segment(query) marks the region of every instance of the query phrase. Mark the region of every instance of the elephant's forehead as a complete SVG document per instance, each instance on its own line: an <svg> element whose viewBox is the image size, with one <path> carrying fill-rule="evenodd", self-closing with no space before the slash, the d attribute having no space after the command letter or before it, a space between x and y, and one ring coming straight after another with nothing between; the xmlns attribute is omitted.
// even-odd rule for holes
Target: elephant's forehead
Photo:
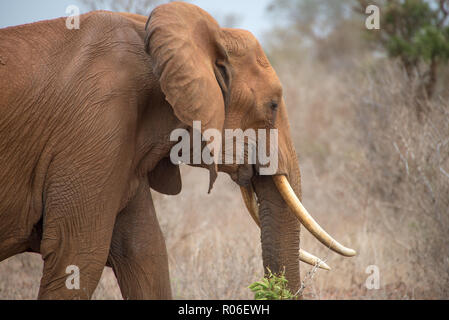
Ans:
<svg viewBox="0 0 449 320"><path fill-rule="evenodd" d="M250 32L246 30L240 29L224 28L223 31L225 45L227 50L230 55L237 56L254 55L257 61L261 66L267 68L271 66L260 44L254 35Z"/></svg>

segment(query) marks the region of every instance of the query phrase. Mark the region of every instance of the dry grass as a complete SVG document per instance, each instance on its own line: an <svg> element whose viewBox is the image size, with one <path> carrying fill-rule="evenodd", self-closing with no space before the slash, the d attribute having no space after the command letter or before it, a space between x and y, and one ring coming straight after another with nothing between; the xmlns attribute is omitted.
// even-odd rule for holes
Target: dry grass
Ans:
<svg viewBox="0 0 449 320"><path fill-rule="evenodd" d="M354 63L354 70L334 71L319 63L306 61L296 66L276 66L284 85L294 141L299 155L302 172L304 204L322 225L341 242L352 246L360 253L355 259L344 258L330 252L303 230L301 244L304 249L326 259L333 269L329 272L319 270L304 290L305 297L312 299L385 299L448 298L449 270L449 245L446 235L449 224L449 104L438 98L428 104L431 111L419 122L415 114L413 88L406 84L399 69L390 62L373 63L369 61ZM262 264L258 230L245 210L237 188L227 176L220 175L211 195L207 195L208 171L183 167L183 192L175 198L154 193L156 207L168 248L173 294L176 299L238 299L253 298L247 286L262 276ZM24 254L0 263L0 299L34 299L37 295L42 264L38 255ZM96 299L115 299L121 297L113 273L106 269L95 295ZM366 290L366 268L370 265L377 265L380 271L380 290ZM303 278L312 267L301 264Z"/></svg>
<svg viewBox="0 0 449 320"><path fill-rule="evenodd" d="M355 246L360 255L352 259L339 257L325 249L306 232L302 232L302 247L328 259L333 271L320 273L305 292L306 297L322 299L383 299L448 298L449 248L446 234L449 226L449 118L449 104L438 98L428 104L429 111L420 122L416 115L416 102L414 85L408 83L395 63L364 61L362 65L354 62L354 68L341 72L330 70L319 64L306 62L298 68L302 74L283 72L289 105L299 107L289 109L303 176L303 195L305 205L330 232L343 242ZM367 290L364 284L368 275L364 272L369 265L379 266L381 286L379 290Z"/></svg>

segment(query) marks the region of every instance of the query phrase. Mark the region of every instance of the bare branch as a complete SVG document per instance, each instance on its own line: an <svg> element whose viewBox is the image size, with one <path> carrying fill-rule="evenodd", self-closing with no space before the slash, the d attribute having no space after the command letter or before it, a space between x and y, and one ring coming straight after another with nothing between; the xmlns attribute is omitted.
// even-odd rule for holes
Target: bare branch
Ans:
<svg viewBox="0 0 449 320"><path fill-rule="evenodd" d="M441 27L445 24L446 20L449 15L449 1L447 0L440 0L439 6L439 10L442 12L442 16L438 23L438 26Z"/></svg>

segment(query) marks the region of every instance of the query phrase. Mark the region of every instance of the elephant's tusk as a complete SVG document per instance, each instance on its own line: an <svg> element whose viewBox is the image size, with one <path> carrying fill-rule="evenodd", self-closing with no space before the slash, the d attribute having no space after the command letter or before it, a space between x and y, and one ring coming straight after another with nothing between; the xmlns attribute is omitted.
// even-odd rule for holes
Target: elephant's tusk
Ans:
<svg viewBox="0 0 449 320"><path fill-rule="evenodd" d="M246 206L248 211L256 224L260 227L260 220L258 210L258 205L256 200L254 196L253 188L251 186L247 187L240 187L241 192L245 205Z"/></svg>
<svg viewBox="0 0 449 320"><path fill-rule="evenodd" d="M304 207L292 189L286 177L282 175L274 176L272 177L280 193L290 208L304 227L316 237L321 242L326 246L336 252L344 256L350 257L356 255L356 251L342 245L331 237L313 218Z"/></svg>
<svg viewBox="0 0 449 320"><path fill-rule="evenodd" d="M251 216L260 229L260 220L258 210L258 205L256 199L255 199L253 190L251 186L247 187L240 187L242 197L247 208ZM332 269L323 261L317 257L301 249L299 251L299 257L300 261L304 262L313 266L319 265L318 267L328 271Z"/></svg>
<svg viewBox="0 0 449 320"><path fill-rule="evenodd" d="M299 257L301 261L311 265L313 266L317 266L322 269L330 271L332 269L323 261L319 258L301 249L300 249L299 253Z"/></svg>

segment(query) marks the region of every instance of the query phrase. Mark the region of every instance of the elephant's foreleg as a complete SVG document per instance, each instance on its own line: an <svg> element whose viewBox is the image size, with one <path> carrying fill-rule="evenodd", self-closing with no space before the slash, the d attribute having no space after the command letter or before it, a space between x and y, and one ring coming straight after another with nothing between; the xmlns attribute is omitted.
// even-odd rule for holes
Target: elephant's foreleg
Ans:
<svg viewBox="0 0 449 320"><path fill-rule="evenodd" d="M40 250L44 263L43 273L39 294L39 299L90 299L97 286L108 257L116 217L122 205L126 179L125 170L118 170L122 166L121 158L113 154L89 153L83 148L76 152L62 153L55 157L46 174L46 180L43 192L44 206L42 234ZM105 146L95 150L108 150Z"/></svg>
<svg viewBox="0 0 449 320"><path fill-rule="evenodd" d="M44 263L43 274L38 299L90 299L98 283L107 260L114 223L114 212L105 210L105 206L88 205L88 201L78 201L72 202L66 199L59 205L55 205L55 202L50 200L45 215L43 229L43 235L40 249Z"/></svg>
<svg viewBox="0 0 449 320"><path fill-rule="evenodd" d="M108 263L113 269L118 281L124 299L171 299L171 290L169 278L168 261L167 252L164 238L157 219L147 179L141 181L139 188L135 197L123 211L119 213L116 220Z"/></svg>

